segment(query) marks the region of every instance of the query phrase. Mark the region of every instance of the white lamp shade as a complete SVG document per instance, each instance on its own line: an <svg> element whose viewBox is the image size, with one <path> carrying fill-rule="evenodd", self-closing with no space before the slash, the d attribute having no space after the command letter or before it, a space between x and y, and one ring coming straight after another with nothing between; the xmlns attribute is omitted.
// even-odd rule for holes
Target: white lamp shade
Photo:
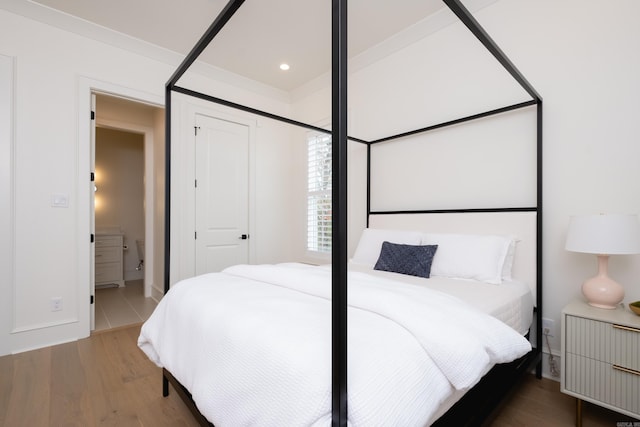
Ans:
<svg viewBox="0 0 640 427"><path fill-rule="evenodd" d="M622 254L633 254L640 253L640 223L637 215L615 214L601 214L599 215L584 215L571 217L565 246L566 250L576 252L611 255Z"/></svg>

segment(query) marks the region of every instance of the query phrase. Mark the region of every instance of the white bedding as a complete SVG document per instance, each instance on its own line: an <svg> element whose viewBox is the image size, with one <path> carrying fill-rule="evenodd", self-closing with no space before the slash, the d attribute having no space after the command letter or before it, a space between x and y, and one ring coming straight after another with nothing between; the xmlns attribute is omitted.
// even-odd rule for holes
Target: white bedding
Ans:
<svg viewBox="0 0 640 427"><path fill-rule="evenodd" d="M190 392L201 413L218 427L254 425L267 426L323 426L331 424L331 386L330 273L328 269L289 264L285 265L235 266L224 271L188 279L175 285L143 326L138 345L159 366L167 368ZM348 351L348 392L349 424L355 426L390 426L427 425L436 414L441 403L453 395L473 386L493 364L514 360L531 350L529 342L510 327L454 297L422 287L357 272L349 272Z"/></svg>
<svg viewBox="0 0 640 427"><path fill-rule="evenodd" d="M452 295L464 301L478 309L497 318L523 335L529 332L533 317L534 300L529 285L516 280L504 281L499 285L480 282L473 280L455 279L432 276L428 279L383 271L373 270L368 266L350 262L348 267L352 271L358 271L384 278L390 279L425 287Z"/></svg>

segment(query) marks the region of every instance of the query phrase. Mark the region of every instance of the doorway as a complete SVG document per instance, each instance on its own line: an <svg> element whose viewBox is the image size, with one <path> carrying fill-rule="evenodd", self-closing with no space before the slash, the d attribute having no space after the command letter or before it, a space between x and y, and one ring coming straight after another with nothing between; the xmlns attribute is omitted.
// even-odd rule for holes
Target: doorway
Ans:
<svg viewBox="0 0 640 427"><path fill-rule="evenodd" d="M99 331L142 322L148 318L157 303L161 283L157 282L158 271L162 272L162 262L156 255L161 254L163 248L157 248L156 242L161 243L164 237L157 235L162 226L164 206L159 201L158 193L164 191L163 159L156 158L163 152L163 138L153 137L164 131L164 110L159 107L103 93L95 93L95 126L93 149L95 159L93 197L93 214L95 234L93 273L94 299L91 330Z"/></svg>
<svg viewBox="0 0 640 427"><path fill-rule="evenodd" d="M102 330L140 322L146 319L155 306L152 300L147 301L144 297L144 255L142 250L144 243L144 134L118 129L98 126L96 130L95 149L95 228L96 232L94 261L95 283L95 331Z"/></svg>

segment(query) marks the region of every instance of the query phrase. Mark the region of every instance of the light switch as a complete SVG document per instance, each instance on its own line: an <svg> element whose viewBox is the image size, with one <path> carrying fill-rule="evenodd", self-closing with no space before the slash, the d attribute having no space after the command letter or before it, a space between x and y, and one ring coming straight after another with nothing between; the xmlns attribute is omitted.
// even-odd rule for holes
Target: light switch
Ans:
<svg viewBox="0 0 640 427"><path fill-rule="evenodd" d="M51 206L54 207L59 207L68 208L69 206L69 199L67 195L63 194L53 194L52 197Z"/></svg>

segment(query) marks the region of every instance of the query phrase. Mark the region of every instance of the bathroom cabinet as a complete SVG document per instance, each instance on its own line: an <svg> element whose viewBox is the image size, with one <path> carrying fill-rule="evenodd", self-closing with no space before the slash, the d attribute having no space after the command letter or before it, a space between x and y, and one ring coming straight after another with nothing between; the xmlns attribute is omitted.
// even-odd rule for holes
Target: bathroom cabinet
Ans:
<svg viewBox="0 0 640 427"><path fill-rule="evenodd" d="M116 285L120 287L124 287L123 256L123 234L97 234L95 242L95 283L96 287L112 285Z"/></svg>

